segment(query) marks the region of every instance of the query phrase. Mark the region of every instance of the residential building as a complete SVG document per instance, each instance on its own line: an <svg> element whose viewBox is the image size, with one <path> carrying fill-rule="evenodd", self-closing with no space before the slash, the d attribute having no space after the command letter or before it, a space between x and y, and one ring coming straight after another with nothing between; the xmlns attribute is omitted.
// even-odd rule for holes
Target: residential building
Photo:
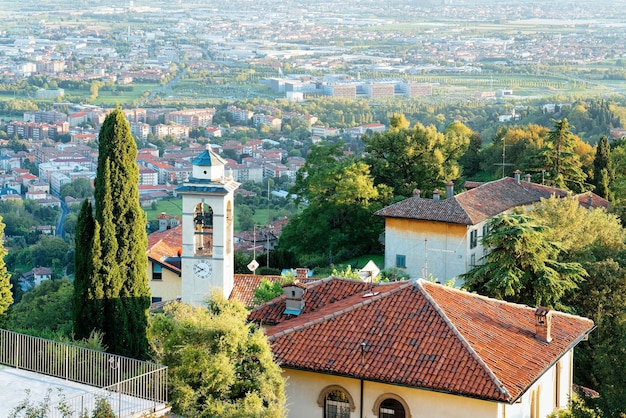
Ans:
<svg viewBox="0 0 626 418"><path fill-rule="evenodd" d="M340 130L335 128L326 127L321 125L314 125L310 127L309 131L313 137L314 136L315 136L323 138L340 135Z"/></svg>
<svg viewBox="0 0 626 418"><path fill-rule="evenodd" d="M189 127L184 125L176 124L159 124L152 127L152 133L158 138L162 138L168 135L170 135L178 139L183 139L188 138L189 134Z"/></svg>
<svg viewBox="0 0 626 418"><path fill-rule="evenodd" d="M169 113L165 116L165 123L173 123L190 127L192 128L205 127L209 126L212 122L213 117L216 111L216 108L208 108L204 109L194 109L177 111Z"/></svg>
<svg viewBox="0 0 626 418"><path fill-rule="evenodd" d="M396 85L396 87L400 94L411 97L424 96L431 96L433 93L433 85L431 84L423 83L403 82Z"/></svg>
<svg viewBox="0 0 626 418"><path fill-rule="evenodd" d="M229 106L228 105L227 110L232 116L235 122L248 122L254 116L254 112L245 109L241 109L234 106Z"/></svg>
<svg viewBox="0 0 626 418"><path fill-rule="evenodd" d="M248 318L265 329L273 353L285 376L287 401L291 406L288 417L299 418L371 416L384 417L402 417L491 418L539 418L565 407L572 393L573 349L595 328L592 320L549 310L504 302L422 280L376 284L332 277L307 284L297 282L283 286L285 294L251 311Z"/></svg>
<svg viewBox="0 0 626 418"><path fill-rule="evenodd" d="M356 84L341 84L333 83L331 84L323 84L323 90L325 95L331 96L339 98L345 98L352 99L356 98Z"/></svg>
<svg viewBox="0 0 626 418"><path fill-rule="evenodd" d="M23 274L22 279L23 282L27 288L32 288L41 284L45 280L50 280L52 277L52 270L47 267L37 267Z"/></svg>
<svg viewBox="0 0 626 418"><path fill-rule="evenodd" d="M481 241L488 232L489 219L518 207L525 207L552 196L563 197L570 195L568 191L530 182L530 175L526 176L525 181L520 181L520 173L517 171L514 178L507 177L481 185L454 196L453 183L448 184L445 199L435 190L433 199L421 198L418 190L412 197L379 210L376 214L385 218L385 268L397 267L405 270L413 278L425 278L432 277L443 282L454 279L460 284L459 275L468 271L486 254ZM589 192L579 196L580 204L586 207L607 207L609 201Z"/></svg>

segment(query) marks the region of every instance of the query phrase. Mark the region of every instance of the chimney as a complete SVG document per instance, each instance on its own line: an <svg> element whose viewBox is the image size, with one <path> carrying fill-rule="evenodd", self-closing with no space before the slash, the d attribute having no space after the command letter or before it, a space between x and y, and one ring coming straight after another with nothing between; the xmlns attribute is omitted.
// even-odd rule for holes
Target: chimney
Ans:
<svg viewBox="0 0 626 418"><path fill-rule="evenodd" d="M541 341L548 343L552 341L551 334L552 311L549 308L540 306L536 308L535 315L535 323L536 329L535 338Z"/></svg>
<svg viewBox="0 0 626 418"><path fill-rule="evenodd" d="M298 281L302 281L304 279L308 278L309 269L307 268L296 268L296 278Z"/></svg>
<svg viewBox="0 0 626 418"><path fill-rule="evenodd" d="M590 191L588 194L588 208L592 208L593 206L593 195Z"/></svg>
<svg viewBox="0 0 626 418"><path fill-rule="evenodd" d="M283 314L288 315L299 315L302 311L305 304L303 298L306 289L298 282L289 283L283 286L283 292L286 298L285 309Z"/></svg>
<svg viewBox="0 0 626 418"><path fill-rule="evenodd" d="M452 198L454 195L454 182L451 181L447 183L446 188L446 199Z"/></svg>
<svg viewBox="0 0 626 418"><path fill-rule="evenodd" d="M440 200L440 193L438 189L435 189L433 192L433 200L438 201Z"/></svg>
<svg viewBox="0 0 626 418"><path fill-rule="evenodd" d="M521 171L517 170L515 172L514 170L514 175L515 183L519 184L520 183L520 179Z"/></svg>
<svg viewBox="0 0 626 418"><path fill-rule="evenodd" d="M531 181L531 176L530 174L526 174L525 177L525 181L528 183L532 182Z"/></svg>
<svg viewBox="0 0 626 418"><path fill-rule="evenodd" d="M420 189L414 189L413 192L414 197L419 198L421 193Z"/></svg>

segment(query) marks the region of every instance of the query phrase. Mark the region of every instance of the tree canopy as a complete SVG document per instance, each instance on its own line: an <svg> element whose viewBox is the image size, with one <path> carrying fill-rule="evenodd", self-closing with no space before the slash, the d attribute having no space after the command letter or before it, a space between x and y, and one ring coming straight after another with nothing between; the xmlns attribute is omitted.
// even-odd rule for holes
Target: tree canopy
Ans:
<svg viewBox="0 0 626 418"><path fill-rule="evenodd" d="M0 316L4 313L13 302L10 279L11 275L7 270L4 259L7 253L6 249L4 247L4 242L0 240ZM0 237L4 237L4 224L2 221L2 217L0 217Z"/></svg>
<svg viewBox="0 0 626 418"><path fill-rule="evenodd" d="M208 303L208 307L194 307L178 303L166 305L164 313L155 315L151 328L151 338L158 361L168 366L170 398L174 412L185 416L226 418L235 417L280 417L285 415L284 383L279 366L274 363L268 341L261 330L246 322L247 310L239 303L229 302L217 294Z"/></svg>
<svg viewBox="0 0 626 418"><path fill-rule="evenodd" d="M340 144L328 146L318 146L313 148L305 164L298 172L295 184L292 190L306 205L302 212L294 216L284 228L280 240L280 247L294 252L309 260L321 257L330 260L366 253L379 248L378 238L383 228L381 219L372 219L373 212L389 199L389 190L384 186L374 186L368 167L365 163L343 155Z"/></svg>
<svg viewBox="0 0 626 418"><path fill-rule="evenodd" d="M434 189L444 189L449 181L459 178L461 173L458 159L464 155L469 145L471 130L462 128L461 124L455 125L444 133L438 132L434 126L425 126L418 123L412 128L393 128L383 133L375 133L370 136L364 136L365 150L364 161L370 166L375 185L384 185L392 188L394 196L411 196L414 189L420 189L424 195L430 195Z"/></svg>
<svg viewBox="0 0 626 418"><path fill-rule="evenodd" d="M545 227L538 224L526 215L521 214L505 215L494 217L489 224L489 234L483 237L482 242L489 251L481 263L462 275L467 289L488 296L513 302L536 306L542 305L555 306L566 292L574 290L587 274L579 263L557 261L560 250L559 244L544 239Z"/></svg>

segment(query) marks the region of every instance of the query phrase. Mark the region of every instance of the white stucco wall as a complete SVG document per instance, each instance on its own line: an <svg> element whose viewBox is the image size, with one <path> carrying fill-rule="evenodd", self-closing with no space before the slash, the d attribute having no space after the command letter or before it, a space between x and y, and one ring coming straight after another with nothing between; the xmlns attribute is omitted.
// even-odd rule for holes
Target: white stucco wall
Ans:
<svg viewBox="0 0 626 418"><path fill-rule="evenodd" d="M514 405L482 400L425 390L365 381L363 387L363 418L373 418L378 417L373 409L376 400L382 395L391 393L399 396L408 404L407 418L435 418L439 417L452 418L542 418L553 412L556 406L555 383L556 365L550 368ZM282 369L286 380L286 389L288 413L288 418L323 418L323 409L318 404L318 399L323 389L330 385L339 385L347 391L354 401L354 410L350 413L350 418L360 418L361 398L360 380L288 369ZM560 367L559 408L565 408L571 395L572 377L572 350L559 360ZM536 408L537 415L531 414L531 408ZM535 402L530 398L535 395ZM538 406L534 405L538 399Z"/></svg>
<svg viewBox="0 0 626 418"><path fill-rule="evenodd" d="M380 395L390 393L400 396L408 405L407 418L431 418L435 417L458 418L498 418L499 403L450 395L441 393L365 381L363 392L363 418L373 418L378 416L372 411L374 404ZM289 418L323 418L323 408L318 405L317 401L322 390L329 385L338 385L343 387L351 396L354 401L355 409L350 413L350 418L360 418L361 397L360 390L360 380L285 369L283 374L287 377L286 389Z"/></svg>

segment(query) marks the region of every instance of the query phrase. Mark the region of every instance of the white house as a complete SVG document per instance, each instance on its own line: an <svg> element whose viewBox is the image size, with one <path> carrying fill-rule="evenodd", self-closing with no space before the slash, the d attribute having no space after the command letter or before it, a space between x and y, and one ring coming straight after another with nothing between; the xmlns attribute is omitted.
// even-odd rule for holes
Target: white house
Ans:
<svg viewBox="0 0 626 418"><path fill-rule="evenodd" d="M468 271L486 254L480 239L488 233L488 223L491 218L517 207L523 207L554 196L562 198L569 195L569 191L530 182L528 174L525 181L520 181L520 173L516 171L515 178L508 177L480 185L454 196L453 183L449 183L444 199L438 191L433 192L433 199L422 198L417 190L414 196L379 210L376 214L385 218L385 268L397 267L405 270L413 278L426 278L431 277L444 281L458 278L459 275ZM585 207L607 207L609 202L595 194L589 192L577 196L581 205Z"/></svg>

